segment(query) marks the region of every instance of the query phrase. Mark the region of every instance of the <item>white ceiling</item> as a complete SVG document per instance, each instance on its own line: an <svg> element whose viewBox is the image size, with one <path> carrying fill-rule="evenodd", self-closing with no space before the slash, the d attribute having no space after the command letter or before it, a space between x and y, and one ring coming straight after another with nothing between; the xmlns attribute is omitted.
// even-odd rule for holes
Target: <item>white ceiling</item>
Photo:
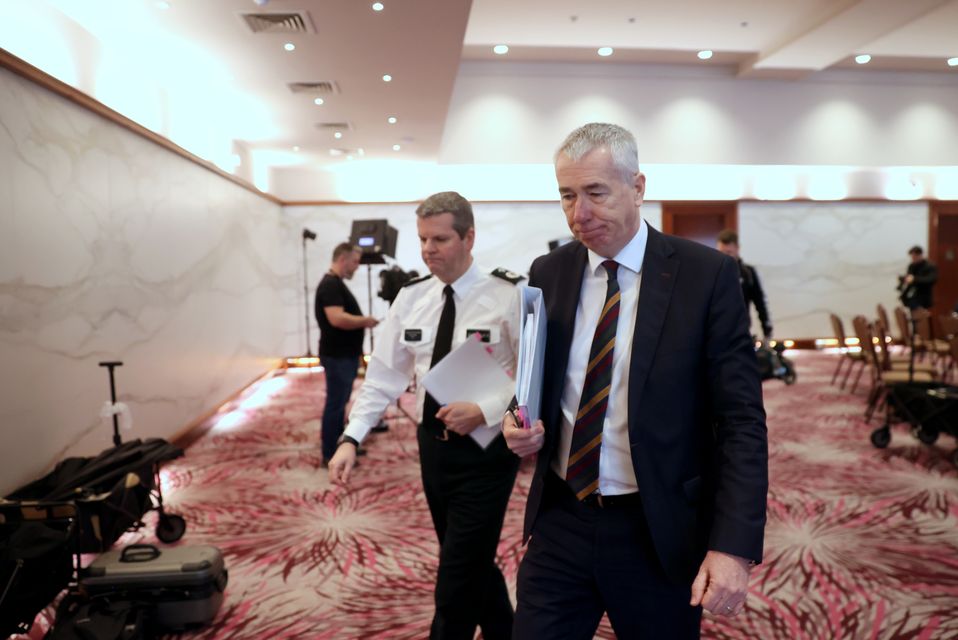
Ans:
<svg viewBox="0 0 958 640"><path fill-rule="evenodd" d="M21 20L56 21L64 16L101 44L97 47L73 37L72 63L79 67L71 83L106 102L95 79L109 54L125 56L142 84L155 76L180 80L198 74L189 85L190 103L176 113L197 116L195 127L225 128L235 118L234 152L262 163L321 167L349 159L437 161L450 101L462 59L537 62L589 62L598 66L631 63L725 67L729 77L802 81L831 68L843 67L865 75L889 69L939 72L943 83L956 82L958 67L948 67L945 59L958 55L958 0L472 0L382 0L385 9L373 12L370 0L103 0L31 0L32 13L21 13ZM311 32L301 34L251 33L241 13L304 12ZM10 25L11 3L0 9L0 46L39 66ZM333 82L336 90L318 107L312 95L292 93L287 84L296 82ZM166 115L147 125L176 141L183 127L174 124L183 115ZM227 84L236 101L219 102L205 92ZM857 53L872 54L872 61L863 67L852 60ZM599 59L595 50L601 46L615 47L613 56ZM340 140L323 123L345 123ZM699 61L695 54L704 48L715 51L712 60ZM511 47L504 57L491 53L497 43ZM175 92L159 87L154 94L167 97ZM239 110L240 103L257 106L247 113ZM282 46L289 41L297 48L289 53Z"/></svg>

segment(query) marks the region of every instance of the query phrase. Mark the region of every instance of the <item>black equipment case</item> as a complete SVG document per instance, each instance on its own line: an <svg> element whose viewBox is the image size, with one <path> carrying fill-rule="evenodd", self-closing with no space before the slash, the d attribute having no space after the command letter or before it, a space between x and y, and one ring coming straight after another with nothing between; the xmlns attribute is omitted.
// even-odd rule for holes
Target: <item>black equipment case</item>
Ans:
<svg viewBox="0 0 958 640"><path fill-rule="evenodd" d="M146 544L135 544L103 554L81 573L80 586L90 597L109 596L116 600L131 600L148 605L152 609L151 620L159 627L169 630L179 630L206 625L212 621L221 606L228 577L221 551L214 546L182 546L162 549Z"/></svg>
<svg viewBox="0 0 958 640"><path fill-rule="evenodd" d="M95 457L76 457L63 460L47 475L17 490L5 498L12 501L41 501L73 502L78 509L79 523L78 549L82 553L106 551L126 531L141 524L141 518L148 510L155 509L160 513L156 530L157 537L164 542L175 542L181 538L186 528L185 521L181 516L164 512L160 485L157 478L160 464L183 456L183 450L162 439L151 438L144 440L133 440L104 451Z"/></svg>
<svg viewBox="0 0 958 640"><path fill-rule="evenodd" d="M38 613L48 606L60 592L68 588L72 580L74 568L73 539L77 515L76 506L68 503L12 502L0 500L0 639L15 633L28 633Z"/></svg>

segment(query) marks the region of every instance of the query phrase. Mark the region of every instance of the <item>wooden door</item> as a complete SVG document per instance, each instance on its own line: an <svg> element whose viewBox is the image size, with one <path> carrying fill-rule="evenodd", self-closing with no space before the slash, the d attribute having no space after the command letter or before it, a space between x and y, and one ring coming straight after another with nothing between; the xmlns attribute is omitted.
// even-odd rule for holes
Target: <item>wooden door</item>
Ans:
<svg viewBox="0 0 958 640"><path fill-rule="evenodd" d="M938 281L934 289L934 303L933 312L935 317L952 311L958 301L958 202L931 202L930 206L929 243L929 258L938 268Z"/></svg>
<svg viewBox="0 0 958 640"><path fill-rule="evenodd" d="M714 248L718 234L725 229L737 230L737 202L664 202L662 206L662 226L664 232L693 240Z"/></svg>

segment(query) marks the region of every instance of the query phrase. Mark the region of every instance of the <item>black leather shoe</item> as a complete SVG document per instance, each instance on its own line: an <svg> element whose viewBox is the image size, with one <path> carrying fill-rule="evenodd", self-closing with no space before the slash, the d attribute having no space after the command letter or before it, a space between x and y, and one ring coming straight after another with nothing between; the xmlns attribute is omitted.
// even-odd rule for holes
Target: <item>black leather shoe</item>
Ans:
<svg viewBox="0 0 958 640"><path fill-rule="evenodd" d="M369 430L374 433L386 432L389 428L387 424L383 421L381 421L376 425Z"/></svg>

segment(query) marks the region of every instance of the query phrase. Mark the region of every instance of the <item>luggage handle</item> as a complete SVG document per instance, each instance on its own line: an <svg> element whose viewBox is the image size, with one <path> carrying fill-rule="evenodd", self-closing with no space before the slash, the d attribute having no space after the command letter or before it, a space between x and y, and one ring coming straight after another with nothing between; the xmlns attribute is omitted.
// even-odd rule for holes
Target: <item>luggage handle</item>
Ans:
<svg viewBox="0 0 958 640"><path fill-rule="evenodd" d="M132 544L124 548L120 557L120 562L147 562L155 559L161 555L161 551L156 546L148 544Z"/></svg>

